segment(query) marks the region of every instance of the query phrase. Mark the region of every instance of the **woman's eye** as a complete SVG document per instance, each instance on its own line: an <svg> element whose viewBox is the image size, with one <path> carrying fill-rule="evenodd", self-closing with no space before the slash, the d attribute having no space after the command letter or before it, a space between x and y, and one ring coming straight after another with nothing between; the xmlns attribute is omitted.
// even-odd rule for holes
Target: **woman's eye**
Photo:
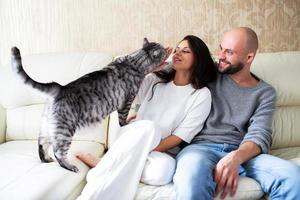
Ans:
<svg viewBox="0 0 300 200"><path fill-rule="evenodd" d="M182 49L176 48L174 51L174 53L179 53L180 52L186 54L187 53L191 53L191 51L189 50Z"/></svg>

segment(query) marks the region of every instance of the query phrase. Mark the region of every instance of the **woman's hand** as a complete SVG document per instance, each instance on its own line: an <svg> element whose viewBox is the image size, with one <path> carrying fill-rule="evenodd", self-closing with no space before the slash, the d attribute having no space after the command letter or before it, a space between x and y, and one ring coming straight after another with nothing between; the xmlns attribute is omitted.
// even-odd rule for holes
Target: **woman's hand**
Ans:
<svg viewBox="0 0 300 200"><path fill-rule="evenodd" d="M159 66L157 71L158 71L164 68L164 67L167 62L165 61L169 58L173 51L173 48L169 47L167 47L167 54L164 60Z"/></svg>
<svg viewBox="0 0 300 200"><path fill-rule="evenodd" d="M136 118L137 114L138 113L135 113L133 114L129 116L128 116L126 121L128 122L126 123L129 123Z"/></svg>

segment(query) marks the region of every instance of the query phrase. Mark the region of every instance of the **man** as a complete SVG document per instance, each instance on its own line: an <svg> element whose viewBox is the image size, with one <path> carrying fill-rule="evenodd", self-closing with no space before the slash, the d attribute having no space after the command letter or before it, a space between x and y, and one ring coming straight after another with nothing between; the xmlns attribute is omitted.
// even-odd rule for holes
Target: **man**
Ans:
<svg viewBox="0 0 300 200"><path fill-rule="evenodd" d="M256 180L261 186L264 192L269 193L270 199L297 199L300 195L300 167L292 163L267 154L272 141L271 134L272 115L275 109L276 94L274 88L251 73L250 68L258 47L258 41L256 33L252 29L245 27L238 27L226 33L220 45L218 69L220 73L216 82L210 85L213 100L211 112L202 131L193 139L192 144L184 148L177 156L177 168L173 179L177 197L179 200L200 199L209 200L221 193L221 198L225 198L228 194L234 196L237 189L239 175L247 176Z"/></svg>

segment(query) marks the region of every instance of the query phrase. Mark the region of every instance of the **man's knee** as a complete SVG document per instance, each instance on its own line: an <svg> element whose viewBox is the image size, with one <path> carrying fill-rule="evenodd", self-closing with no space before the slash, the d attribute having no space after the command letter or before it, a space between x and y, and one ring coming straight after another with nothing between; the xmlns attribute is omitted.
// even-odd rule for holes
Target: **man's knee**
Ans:
<svg viewBox="0 0 300 200"><path fill-rule="evenodd" d="M208 149L203 149L195 148L191 145L182 150L178 155L177 158L177 167L180 172L181 168L183 170L188 170L189 173L203 173L202 170L207 173L207 170L213 170L218 160L218 157L212 152Z"/></svg>
<svg viewBox="0 0 300 200"><path fill-rule="evenodd" d="M298 191L299 195L300 193L300 166L296 164L292 163L290 167L285 170L287 175L287 182L289 182L292 188L293 187L298 189Z"/></svg>
<svg viewBox="0 0 300 200"><path fill-rule="evenodd" d="M175 184L178 182L180 185L181 183L190 185L195 183L196 185L200 182L212 180L212 172L215 167L216 164L218 159L216 155L215 155L210 151L211 150L194 148L192 144L181 151L177 157L177 165L175 174L173 179Z"/></svg>
<svg viewBox="0 0 300 200"><path fill-rule="evenodd" d="M165 153L158 152L156 151L152 151L149 155L146 162L142 175L141 180L143 183L151 185L165 185L171 182L175 171L176 163L175 159Z"/></svg>
<svg viewBox="0 0 300 200"><path fill-rule="evenodd" d="M200 149L196 147L195 149L192 144L181 151L177 157L177 164L176 171L173 178L177 199L193 199L200 196L204 198L209 199L213 194L215 186L213 179L213 170L215 167L218 157L214 153L209 150L204 148Z"/></svg>

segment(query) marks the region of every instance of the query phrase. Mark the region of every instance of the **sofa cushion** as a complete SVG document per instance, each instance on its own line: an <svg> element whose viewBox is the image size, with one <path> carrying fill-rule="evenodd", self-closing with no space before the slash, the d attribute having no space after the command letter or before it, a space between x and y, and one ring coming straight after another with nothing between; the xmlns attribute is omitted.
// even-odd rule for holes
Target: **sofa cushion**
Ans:
<svg viewBox="0 0 300 200"><path fill-rule="evenodd" d="M260 53L255 57L252 67L252 72L273 86L277 93L277 104L273 122L273 141L271 149L274 149L300 146L300 136L299 132L300 128L300 94L299 90L300 80L300 51L296 51L294 52L261 53Z"/></svg>
<svg viewBox="0 0 300 200"><path fill-rule="evenodd" d="M300 80L300 66L299 68L300 60L300 51L291 51L289 52L263 53L257 54L253 62L251 70L253 72L258 76L270 84L276 89L277 93L277 106L300 106L300 94L299 90Z"/></svg>
<svg viewBox="0 0 300 200"><path fill-rule="evenodd" d="M135 199L138 200L143 200L147 199L156 200L175 200L175 193L173 185L173 183L163 186L160 187L147 185L140 183L139 186L138 191L136 194ZM237 192L233 198L232 198L228 195L225 199L260 199L263 195L264 194L261 189L260 185L254 180L250 178L246 177L240 177ZM219 195L216 199L220 199Z"/></svg>
<svg viewBox="0 0 300 200"><path fill-rule="evenodd" d="M19 199L27 200L40 199L52 199L66 199L77 196L81 191L85 183L85 176L89 168L81 162L74 158L74 154L78 152L83 152L90 153L95 156L99 157L103 154L104 146L96 142L78 141L73 141L68 156L72 163L76 165L79 169L79 173L75 173L67 170L61 167L55 162L45 163L41 163L38 157L37 141L11 141L0 145L0 164L1 168L0 173L0 200Z"/></svg>
<svg viewBox="0 0 300 200"><path fill-rule="evenodd" d="M7 116L6 141L17 140L35 140L38 138L39 130L40 130L42 114L44 109L45 104L34 104L36 105L23 106L23 107L7 109ZM106 137L108 122L107 118L100 123L97 123L88 127L81 128L77 130L72 140L77 140L96 141L105 145L106 141Z"/></svg>
<svg viewBox="0 0 300 200"><path fill-rule="evenodd" d="M298 106L277 106L274 114L273 121L272 126L273 124L273 132L272 136L273 140L272 147L270 148L275 149L293 147L300 147L300 105Z"/></svg>
<svg viewBox="0 0 300 200"><path fill-rule="evenodd" d="M299 165L300 167L300 147L287 147L289 148L284 148L273 150L269 153L275 156L279 157L283 159L289 160Z"/></svg>

